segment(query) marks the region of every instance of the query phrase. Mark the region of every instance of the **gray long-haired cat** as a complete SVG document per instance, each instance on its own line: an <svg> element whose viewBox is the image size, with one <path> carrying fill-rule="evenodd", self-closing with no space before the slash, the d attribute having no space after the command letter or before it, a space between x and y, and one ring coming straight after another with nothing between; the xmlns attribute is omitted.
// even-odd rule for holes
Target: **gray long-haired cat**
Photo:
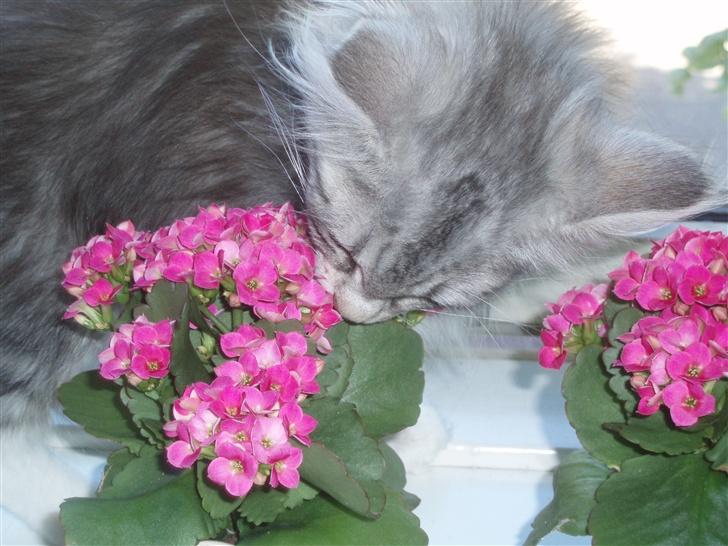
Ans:
<svg viewBox="0 0 728 546"><path fill-rule="evenodd" d="M26 417L30 407L44 407L87 349L87 338L60 319L63 307L59 268L71 249L110 223L131 217L140 228L155 228L212 201L240 206L291 199L310 216L312 235L341 313L351 321L376 321L413 308L464 305L526 270L554 267L583 254L600 240L652 226L704 208L710 185L686 149L618 124L611 111L617 97L613 67L597 54L602 40L563 5L540 2L438 2L300 3L282 7L272 2L3 1L2 6L2 106L0 276L3 318L0 322L2 421L7 424Z"/></svg>

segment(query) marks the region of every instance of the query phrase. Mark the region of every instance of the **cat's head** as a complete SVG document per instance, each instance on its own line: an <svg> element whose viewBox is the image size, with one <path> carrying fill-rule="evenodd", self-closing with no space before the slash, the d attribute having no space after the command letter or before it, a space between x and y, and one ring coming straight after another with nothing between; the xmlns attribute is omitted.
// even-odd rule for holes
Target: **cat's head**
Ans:
<svg viewBox="0 0 728 546"><path fill-rule="evenodd" d="M410 309L467 305L523 272L558 267L607 237L644 230L704 208L708 182L687 150L662 139L620 125L611 114L608 103L614 96L612 68L595 55L600 39L560 6L546 3L391 3L336 3L303 9L289 20L290 53L281 70L300 96L300 138L309 152L304 198L323 271L336 295L338 308L347 319L364 322L381 320Z"/></svg>

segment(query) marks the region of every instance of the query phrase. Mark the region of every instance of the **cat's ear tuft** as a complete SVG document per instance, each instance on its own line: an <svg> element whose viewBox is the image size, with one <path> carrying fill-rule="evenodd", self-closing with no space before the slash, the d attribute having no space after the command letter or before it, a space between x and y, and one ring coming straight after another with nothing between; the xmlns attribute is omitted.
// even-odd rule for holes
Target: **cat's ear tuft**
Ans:
<svg viewBox="0 0 728 546"><path fill-rule="evenodd" d="M552 180L558 176L568 204L568 229L588 230L609 235L632 235L654 229L662 225L695 215L726 203L728 195L715 188L703 171L699 162L687 149L668 140L636 130L602 123L583 133L577 132L557 149L551 167Z"/></svg>

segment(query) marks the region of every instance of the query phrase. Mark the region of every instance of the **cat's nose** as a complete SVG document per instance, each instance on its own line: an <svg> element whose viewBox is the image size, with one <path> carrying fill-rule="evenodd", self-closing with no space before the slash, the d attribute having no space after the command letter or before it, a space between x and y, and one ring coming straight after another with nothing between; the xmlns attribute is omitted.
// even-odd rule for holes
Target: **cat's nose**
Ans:
<svg viewBox="0 0 728 546"><path fill-rule="evenodd" d="M359 323L368 323L380 321L389 318L386 311L388 307L387 302L383 300L374 300L366 298L355 290L346 286L341 286L335 293L335 307L344 318L352 322Z"/></svg>

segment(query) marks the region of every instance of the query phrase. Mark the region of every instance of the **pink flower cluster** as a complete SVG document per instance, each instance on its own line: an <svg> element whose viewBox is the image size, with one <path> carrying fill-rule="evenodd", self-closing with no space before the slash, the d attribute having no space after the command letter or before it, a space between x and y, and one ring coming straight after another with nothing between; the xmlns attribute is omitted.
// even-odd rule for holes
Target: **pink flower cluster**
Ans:
<svg viewBox="0 0 728 546"><path fill-rule="evenodd" d="M333 307L333 298L315 278L315 253L305 239L305 223L288 203L278 207L267 204L249 210L213 205L199 211L196 216L184 218L154 232L137 231L129 220L115 227L109 225L104 235L92 238L86 245L75 249L70 260L62 267L65 274L63 286L78 299L70 305L63 318L72 318L92 329L110 329L112 303L126 303L130 291L151 289L159 279L188 284L202 295L214 300L213 294L220 290L230 307L249 306L258 317L275 322L292 319L303 322L307 335L316 340L318 349L324 353L332 350L324 332L342 319Z"/></svg>
<svg viewBox="0 0 728 546"><path fill-rule="evenodd" d="M715 411L715 398L709 393L712 383L728 376L728 237L719 232L699 232L681 227L665 239L655 244L649 257L644 259L632 251L625 257L623 266L608 275L615 282L613 293L621 299L635 302L638 308L655 313L640 319L630 331L619 338L625 345L615 366L621 366L631 374L630 383L640 397L637 412L644 415L655 413L663 404L668 407L674 424L684 427L694 425L700 417Z"/></svg>
<svg viewBox="0 0 728 546"><path fill-rule="evenodd" d="M100 364L100 373L105 379L114 380L125 375L131 384L137 384L143 380L163 378L168 374L170 359L170 347L172 340L172 321L166 320L155 323L150 322L142 315L136 319L133 323L121 325L118 331L112 336L109 348L101 352L98 357Z"/></svg>
<svg viewBox="0 0 728 546"><path fill-rule="evenodd" d="M558 369L562 366L569 352L576 350L590 341L584 337L603 336L605 332L605 325L600 319L603 312L603 306L607 296L608 286L604 284L593 285L588 284L579 289L572 289L563 294L556 303L546 304L551 313L544 320L541 335L543 346L539 353L539 362L544 368Z"/></svg>
<svg viewBox="0 0 728 546"><path fill-rule="evenodd" d="M623 266L611 272L608 276L615 282L613 292L619 298L626 301L636 301L640 308L647 311L661 311L671 308L676 315L687 315L691 306L696 304L706 307L717 305L725 306L728 299L728 237L719 232L702 232L690 230L681 226L663 241L655 243L648 258L643 258L633 251L625 256Z"/></svg>
<svg viewBox="0 0 728 546"><path fill-rule="evenodd" d="M220 347L223 354L230 359L214 367L216 378L211 384L197 383L188 386L182 396L173 405L173 420L164 425L165 434L177 440L167 447L167 459L174 467L187 468L201 457L212 459L208 467L208 479L223 486L231 496L245 496L254 484L262 485L268 481L272 487L296 488L299 483L298 468L302 461L302 451L290 444L290 437L310 446L309 435L318 423L312 417L304 414L298 402L320 391L315 379L324 365L321 359L307 355L307 340L300 332L277 333L274 339L267 340L262 330L251 325L243 325L235 331L221 336Z"/></svg>
<svg viewBox="0 0 728 546"><path fill-rule="evenodd" d="M686 427L695 424L700 417L715 411L715 399L710 392L715 381L728 377L728 237L719 232L700 232L680 227L664 240L654 244L649 257L644 258L632 251L626 255L622 266L608 274L613 283L612 294L648 314L635 324L630 331L618 339L625 344L615 364L631 374L630 383L639 395L638 413L646 415L655 414L663 404L668 408L673 421L677 426ZM546 317L541 337L544 345L539 354L539 361L543 367L559 369L568 354L587 342L595 342L607 332L601 315L608 291L607 285L588 285L580 290L572 290L563 295L556 304L548 304L552 314Z"/></svg>

